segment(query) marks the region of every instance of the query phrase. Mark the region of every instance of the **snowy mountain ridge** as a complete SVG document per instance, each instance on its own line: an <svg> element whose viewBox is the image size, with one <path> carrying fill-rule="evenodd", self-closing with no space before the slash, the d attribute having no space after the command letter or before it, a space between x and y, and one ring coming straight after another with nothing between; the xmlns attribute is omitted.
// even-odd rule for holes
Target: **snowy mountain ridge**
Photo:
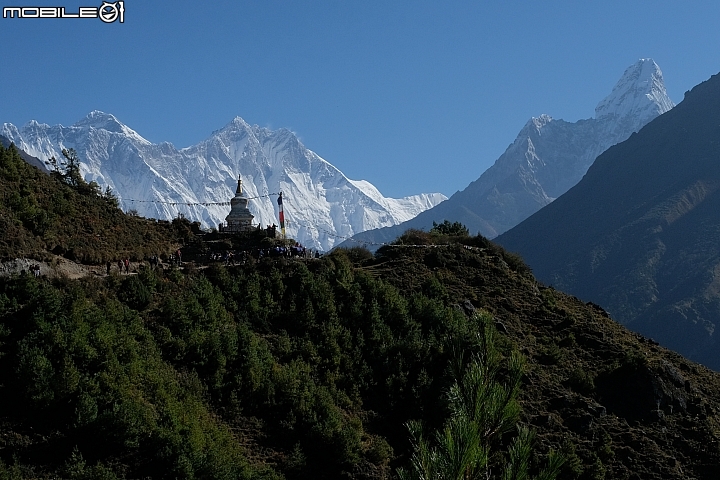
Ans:
<svg viewBox="0 0 720 480"><path fill-rule="evenodd" d="M674 107L673 103L668 96L664 84L662 73L656 63L651 59L641 59L633 65L628 67L609 95L599 103L595 109L595 118L599 119L606 116L626 117L633 116L640 123L645 124L650 120Z"/></svg>
<svg viewBox="0 0 720 480"><path fill-rule="evenodd" d="M60 159L62 148L75 148L81 161L81 173L87 182L96 181L103 190L109 186L117 196L123 210L136 210L140 215L162 219L174 218L181 214L190 219L202 222L204 227L217 227L229 212L229 206L215 204L229 201L236 189L238 175L242 176L244 189L249 197L256 197L249 203L256 224L263 226L278 222L278 208L273 195L282 190L288 234L308 247L329 250L341 239L365 230L393 225L410 219L446 199L441 193L423 194L397 199L384 197L370 182L350 180L338 169L304 146L291 131L284 129L274 131L249 124L238 117L197 145L179 149L167 142L154 145L109 113L94 111L70 127L42 124L32 120L20 129L9 123L3 124L0 133L29 154L43 160L53 157Z"/></svg>
<svg viewBox="0 0 720 480"><path fill-rule="evenodd" d="M441 223L445 220L462 222L473 232L493 238L515 226L560 196L580 181L596 158L607 149L624 141L655 118L675 107L666 91L661 70L653 60L648 58L639 60L627 68L608 96L599 102L595 111L595 118L569 122L543 114L527 121L513 142L491 167L463 190L456 193L447 201L421 213L411 221L398 225L364 232L345 242L344 247L360 243L374 245L392 240L410 228L429 230L434 222Z"/></svg>

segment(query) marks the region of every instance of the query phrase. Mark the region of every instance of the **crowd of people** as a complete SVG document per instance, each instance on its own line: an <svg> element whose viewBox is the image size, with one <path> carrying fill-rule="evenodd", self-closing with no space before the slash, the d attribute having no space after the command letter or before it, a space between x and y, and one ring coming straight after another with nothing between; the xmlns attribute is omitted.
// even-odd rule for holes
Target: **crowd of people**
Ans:
<svg viewBox="0 0 720 480"><path fill-rule="evenodd" d="M35 278L39 278L41 274L40 271L40 266L39 264L35 264L30 266L30 270L32 274Z"/></svg>
<svg viewBox="0 0 720 480"><path fill-rule="evenodd" d="M269 257L274 258L280 257L317 258L321 257L319 251L306 248L301 244L297 242L293 245L289 246L279 246L255 249L252 252L244 250L226 250L222 252L211 252L206 258L206 262L221 262L226 266L245 265L253 259L258 260ZM129 257L125 257L117 261L118 273L129 275L131 264ZM177 251L167 257L167 262L172 266L182 266L182 252L179 248ZM163 268L163 263L158 255L154 255L146 259L147 263L151 269ZM112 265L111 261L107 261L106 266L107 275L111 275ZM39 276L39 267L34 271L35 266L31 266L31 271L36 272L36 276Z"/></svg>
<svg viewBox="0 0 720 480"><path fill-rule="evenodd" d="M128 256L117 261L118 273L121 274L130 274L130 269L131 263ZM181 266L182 264L182 253L179 248L177 251L169 256L168 261L170 265ZM151 269L162 268L164 267L158 255L154 255L146 259ZM110 275L112 267L112 263L108 260L106 263L106 271L107 275Z"/></svg>
<svg viewBox="0 0 720 480"><path fill-rule="evenodd" d="M224 252L214 252L210 254L210 262L223 262L227 266L234 266L238 264L243 265L247 263L250 257L249 253L245 251L236 252L234 251L228 250Z"/></svg>
<svg viewBox="0 0 720 480"><path fill-rule="evenodd" d="M320 258L320 253L316 250L308 249L301 244L297 242L295 244L288 247L283 246L279 246L263 249L259 249L257 253L257 258L261 259L265 257L289 257L312 258Z"/></svg>
<svg viewBox="0 0 720 480"><path fill-rule="evenodd" d="M221 252L214 252L209 255L209 261L214 262L223 262L226 266L239 264L241 265L245 264L252 258L259 260L268 257L288 257L311 258L319 258L319 252L308 249L301 244L296 242L293 246L279 246L254 249L253 253L243 250L238 251L228 250Z"/></svg>

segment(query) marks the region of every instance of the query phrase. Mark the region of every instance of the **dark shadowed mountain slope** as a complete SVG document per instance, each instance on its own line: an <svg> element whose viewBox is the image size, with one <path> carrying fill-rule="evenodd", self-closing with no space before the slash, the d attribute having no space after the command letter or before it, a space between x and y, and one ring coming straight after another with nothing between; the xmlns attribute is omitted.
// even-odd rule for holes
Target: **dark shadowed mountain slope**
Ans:
<svg viewBox="0 0 720 480"><path fill-rule="evenodd" d="M655 120L625 142L611 148L598 158L581 182L556 201L497 239L506 248L521 254L539 279L587 300L599 303L616 318L631 328L690 358L720 370L720 351L714 331L720 317L720 76L716 75L686 94L685 100L671 111Z"/></svg>
<svg viewBox="0 0 720 480"><path fill-rule="evenodd" d="M408 229L430 230L434 222L441 223L445 220L458 221L466 225L472 233L479 233L491 239L516 225L564 193L581 179L596 157L611 146L623 141L659 115L670 110L674 105L666 93L662 73L653 59L640 59L626 70L609 95L597 104L594 118L572 122L552 118L547 115L531 118L521 130L515 140L490 168L463 190L456 193L449 199L405 222L397 225L364 232L356 235L342 246L355 246L360 242L381 243L391 241Z"/></svg>
<svg viewBox="0 0 720 480"><path fill-rule="evenodd" d="M28 154L24 151L18 148L17 150L21 158L29 164L37 168L46 173L50 173L44 162L37 158ZM13 142L5 136L0 135L0 144L8 149Z"/></svg>

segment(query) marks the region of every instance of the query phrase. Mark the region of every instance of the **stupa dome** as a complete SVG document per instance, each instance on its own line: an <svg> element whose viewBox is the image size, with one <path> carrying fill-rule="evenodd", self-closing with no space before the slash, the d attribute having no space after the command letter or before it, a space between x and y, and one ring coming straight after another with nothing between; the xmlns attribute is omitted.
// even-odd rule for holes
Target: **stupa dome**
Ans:
<svg viewBox="0 0 720 480"><path fill-rule="evenodd" d="M226 218L226 225L223 230L231 232L240 232L249 230L253 228L252 223L254 217L248 208L249 200L242 191L242 181L240 175L238 178L238 184L235 195L231 200L231 208L230 212Z"/></svg>

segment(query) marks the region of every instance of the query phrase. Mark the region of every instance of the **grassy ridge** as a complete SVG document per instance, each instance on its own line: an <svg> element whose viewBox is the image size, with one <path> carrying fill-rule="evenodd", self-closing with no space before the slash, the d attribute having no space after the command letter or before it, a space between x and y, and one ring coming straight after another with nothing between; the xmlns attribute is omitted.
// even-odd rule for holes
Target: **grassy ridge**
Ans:
<svg viewBox="0 0 720 480"><path fill-rule="evenodd" d="M59 174L48 175L24 162L14 147L5 148L0 144L0 258L41 257L50 252L85 263L99 263L127 256L134 260L139 260L154 254L163 254L171 252L182 242L191 236L190 222L179 220L163 222L126 215L117 207L117 201L110 193L102 194L96 186L83 183L71 185Z"/></svg>

